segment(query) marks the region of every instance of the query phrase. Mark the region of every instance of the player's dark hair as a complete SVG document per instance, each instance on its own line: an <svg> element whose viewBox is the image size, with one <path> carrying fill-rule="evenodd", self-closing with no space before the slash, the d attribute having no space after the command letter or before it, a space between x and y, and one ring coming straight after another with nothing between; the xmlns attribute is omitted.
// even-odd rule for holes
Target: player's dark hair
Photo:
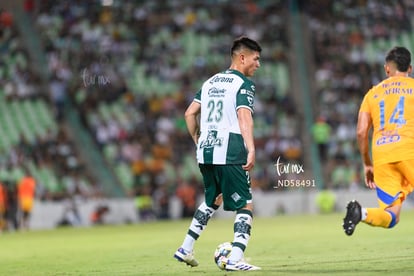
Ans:
<svg viewBox="0 0 414 276"><path fill-rule="evenodd" d="M242 37L235 39L231 48L231 55L233 56L235 52L236 52L243 48L246 48L250 50L255 51L260 53L262 50L261 46L255 41L247 37L243 36Z"/></svg>
<svg viewBox="0 0 414 276"><path fill-rule="evenodd" d="M404 47L400 47L396 46L389 51L385 59L386 62L394 62L396 65L398 71L403 72L407 72L410 66L411 62L411 55L410 51L406 48Z"/></svg>

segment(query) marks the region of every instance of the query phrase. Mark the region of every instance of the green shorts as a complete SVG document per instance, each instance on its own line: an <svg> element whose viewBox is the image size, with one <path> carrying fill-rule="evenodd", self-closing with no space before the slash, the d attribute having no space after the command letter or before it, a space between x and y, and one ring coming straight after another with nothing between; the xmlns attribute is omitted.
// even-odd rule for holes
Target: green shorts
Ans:
<svg viewBox="0 0 414 276"><path fill-rule="evenodd" d="M235 211L245 207L246 204L252 202L252 196L250 184L250 176L248 171L243 170L242 165L223 165L199 164L199 167L202 174L205 190L205 201L208 206L213 206L216 198L221 192L223 196L223 208L227 211Z"/></svg>

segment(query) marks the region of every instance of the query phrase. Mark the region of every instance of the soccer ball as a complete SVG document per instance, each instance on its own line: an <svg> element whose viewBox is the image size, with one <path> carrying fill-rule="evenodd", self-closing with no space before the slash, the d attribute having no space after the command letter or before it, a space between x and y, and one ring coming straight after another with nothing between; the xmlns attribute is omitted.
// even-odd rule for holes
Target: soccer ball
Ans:
<svg viewBox="0 0 414 276"><path fill-rule="evenodd" d="M226 265L227 259L229 256L231 252L232 248L232 243L230 242L226 242L219 244L215 250L214 255L214 260L219 269L224 270Z"/></svg>

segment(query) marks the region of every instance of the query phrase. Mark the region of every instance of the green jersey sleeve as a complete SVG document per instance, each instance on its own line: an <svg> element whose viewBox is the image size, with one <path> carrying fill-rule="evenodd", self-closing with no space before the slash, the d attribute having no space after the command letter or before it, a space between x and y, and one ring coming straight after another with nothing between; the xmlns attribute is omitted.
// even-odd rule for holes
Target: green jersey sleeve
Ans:
<svg viewBox="0 0 414 276"><path fill-rule="evenodd" d="M196 94L194 100L195 101L199 103L201 103L201 88Z"/></svg>
<svg viewBox="0 0 414 276"><path fill-rule="evenodd" d="M243 107L250 109L253 114L254 111L254 107L255 89L255 85L253 82L249 81L245 81L238 91L236 101L236 109Z"/></svg>

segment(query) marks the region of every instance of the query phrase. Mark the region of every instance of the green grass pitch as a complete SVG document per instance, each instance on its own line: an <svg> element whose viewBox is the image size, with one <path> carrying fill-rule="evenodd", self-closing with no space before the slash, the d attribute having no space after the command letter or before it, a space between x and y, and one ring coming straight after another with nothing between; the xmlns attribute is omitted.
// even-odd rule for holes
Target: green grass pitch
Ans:
<svg viewBox="0 0 414 276"><path fill-rule="evenodd" d="M172 258L174 252L181 243L190 221L186 220L163 222L154 222L121 226L106 226L86 228L68 228L53 230L6 233L0 234L0 275L170 275L228 275L238 273L221 271L215 266L213 259L214 249L219 243L232 240L233 220L213 218L196 245L196 257L200 263L198 267L190 268ZM414 275L414 210L402 212L401 223L391 230L371 227L360 223L353 236L349 237L344 234L341 226L343 214L287 216L254 219L251 239L245 254L250 263L263 267L261 271L245 272L249 275Z"/></svg>

